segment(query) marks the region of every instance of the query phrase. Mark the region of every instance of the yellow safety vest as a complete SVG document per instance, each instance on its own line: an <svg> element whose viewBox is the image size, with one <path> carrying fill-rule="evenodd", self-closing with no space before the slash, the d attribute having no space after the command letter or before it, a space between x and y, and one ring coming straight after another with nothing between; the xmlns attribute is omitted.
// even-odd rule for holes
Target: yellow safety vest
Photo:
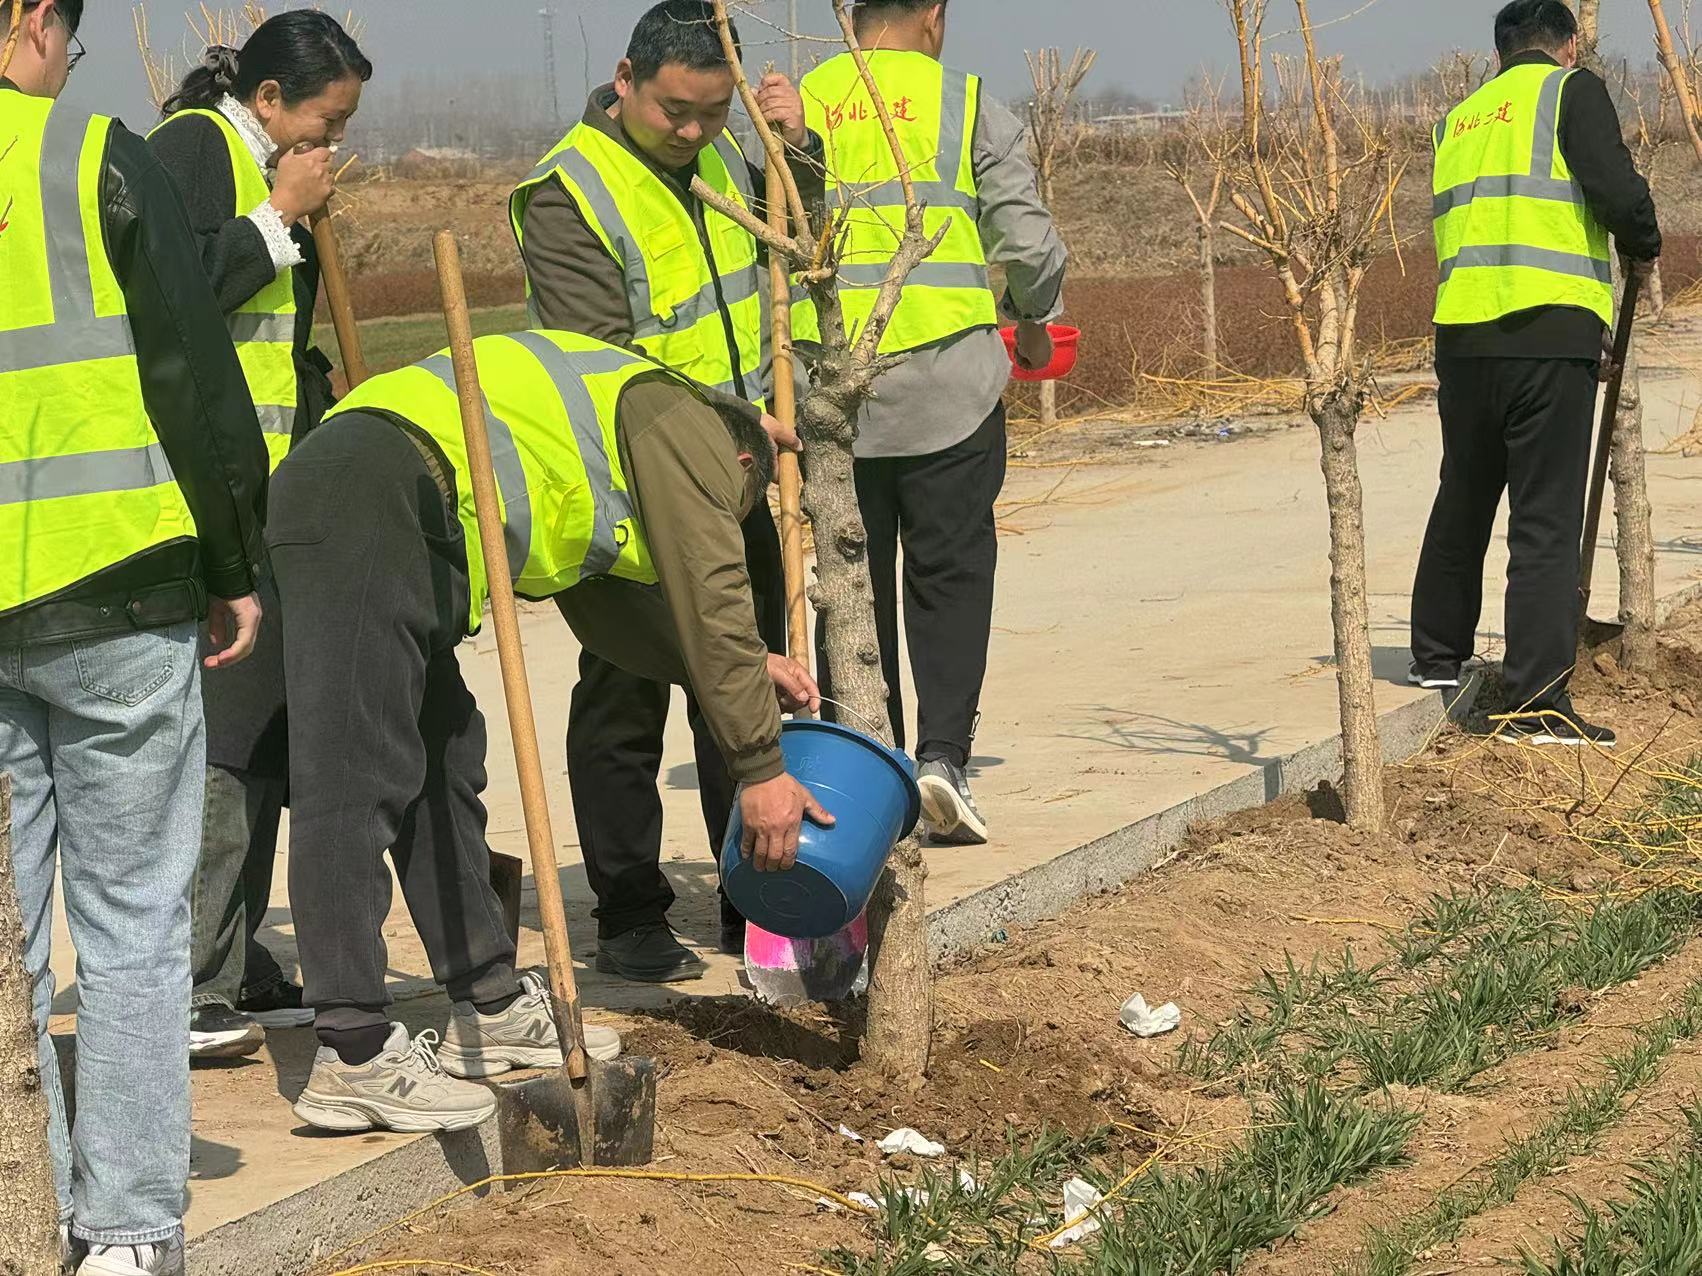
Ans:
<svg viewBox="0 0 1702 1276"><path fill-rule="evenodd" d="M982 92L980 77L948 69L922 53L877 50L868 55L870 69L886 100L918 201L925 204L925 228L930 235L946 227L940 246L912 272L880 347L882 353L899 353L931 345L976 328L997 326L998 315L979 231L980 203L971 146ZM803 77L801 87L809 126L825 140L829 208L842 204L850 208L838 285L848 330L853 339L867 320L904 231L905 210L898 166L854 60L848 52L826 61ZM795 289L794 334L798 340L820 341L814 304Z"/></svg>
<svg viewBox="0 0 1702 1276"><path fill-rule="evenodd" d="M503 520L507 562L518 595L546 599L591 576L609 575L645 584L658 580L636 514L616 441L617 407L622 390L637 377L667 372L645 358L590 338L561 331L530 331L481 338L474 342ZM402 418L425 432L443 452L455 477L458 516L466 538L471 596L468 634L479 631L488 590L452 361L446 350L412 366L368 379L326 415L324 428L345 412L373 409Z"/></svg>
<svg viewBox="0 0 1702 1276"><path fill-rule="evenodd" d="M299 396L294 350L297 310L294 288L294 268L277 273L276 278L227 316L227 325L246 376L268 452L270 469L274 471L291 447ZM245 216L267 200L271 192L265 173L234 126L219 110L191 109L177 112L154 130L186 115L209 118L221 129L229 151L236 184L232 219Z"/></svg>
<svg viewBox="0 0 1702 1276"><path fill-rule="evenodd" d="M44 599L156 546L196 537L194 522L147 414L125 299L104 244L101 179L112 121L9 89L0 89L0 308L0 615Z"/></svg>
<svg viewBox="0 0 1702 1276"><path fill-rule="evenodd" d="M1608 233L1592 214L1557 142L1563 91L1573 72L1559 67L1539 64L1513 67L1491 80L1436 125L1433 209L1440 282L1435 317L1436 324L1480 324L1535 307L1556 305L1586 308L1611 325L1614 307Z"/></svg>
<svg viewBox="0 0 1702 1276"><path fill-rule="evenodd" d="M760 404L763 332L756 240L744 228L705 205L702 211L711 254L706 255L692 213L644 161L600 131L581 122L562 140L513 191L510 202L511 224L517 243L523 247L525 210L534 192L553 178L560 182L623 273L637 346L656 360L703 384ZM747 210L754 204L747 163L736 141L726 132L698 155L697 174L712 189ZM732 351L720 304L725 303L737 352ZM542 322L534 307L530 311L532 323Z"/></svg>

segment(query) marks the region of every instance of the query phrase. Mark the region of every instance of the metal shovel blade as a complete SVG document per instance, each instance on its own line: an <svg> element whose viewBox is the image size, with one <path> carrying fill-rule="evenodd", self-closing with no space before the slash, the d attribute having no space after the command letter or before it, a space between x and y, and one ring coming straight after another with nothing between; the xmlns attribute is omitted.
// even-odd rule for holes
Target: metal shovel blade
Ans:
<svg viewBox="0 0 1702 1276"><path fill-rule="evenodd" d="M505 1173L530 1173L589 1165L620 1167L646 1166L653 1158L656 1098L655 1060L647 1057L625 1057L609 1062L590 1061L586 1086L590 1089L595 1135L591 1157L586 1157L574 1084L563 1069L525 1081L497 1086L499 1135Z"/></svg>

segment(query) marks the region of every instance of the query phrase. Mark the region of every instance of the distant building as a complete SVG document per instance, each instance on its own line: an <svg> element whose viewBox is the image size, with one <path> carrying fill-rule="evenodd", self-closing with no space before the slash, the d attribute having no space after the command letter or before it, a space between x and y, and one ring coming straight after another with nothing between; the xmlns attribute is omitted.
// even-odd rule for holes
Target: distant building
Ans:
<svg viewBox="0 0 1702 1276"><path fill-rule="evenodd" d="M1137 112L1125 112L1102 115L1091 120L1093 126L1120 130L1135 133L1158 133L1186 121L1187 113L1183 110L1165 107L1157 110Z"/></svg>

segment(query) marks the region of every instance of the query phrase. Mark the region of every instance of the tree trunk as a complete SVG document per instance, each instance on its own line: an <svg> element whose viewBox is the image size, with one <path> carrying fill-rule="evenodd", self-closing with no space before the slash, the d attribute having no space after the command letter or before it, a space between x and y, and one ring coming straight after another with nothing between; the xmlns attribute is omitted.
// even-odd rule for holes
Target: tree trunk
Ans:
<svg viewBox="0 0 1702 1276"><path fill-rule="evenodd" d="M32 1010L31 983L23 962L24 935L17 898L10 846L11 811L10 776L0 775L0 1114L0 1249L0 1276L56 1276L59 1271L58 1208L47 1142L48 1108L39 1067L38 1043Z"/></svg>
<svg viewBox="0 0 1702 1276"><path fill-rule="evenodd" d="M1322 468L1330 519L1331 565L1330 589L1344 760L1343 793L1349 825L1363 831L1381 831L1384 821L1380 744L1374 696L1370 635L1362 488L1357 468L1355 433L1359 412L1358 390L1348 387L1331 394L1311 411L1320 434Z"/></svg>
<svg viewBox="0 0 1702 1276"><path fill-rule="evenodd" d="M809 464L803 502L811 520L817 551L817 582L811 597L825 624L825 652L835 696L857 729L873 732L890 745L885 684L880 661L865 531L855 490L853 464L856 413L867 392L865 375L851 368L832 332L843 325L836 304L822 305L824 355L816 370L816 387L803 404L799 422ZM870 974L867 1026L862 1043L862 1058L890 1076L919 1085L929 1063L933 1024L932 968L928 953L925 890L927 871L918 840L910 838L895 849L868 909Z"/></svg>
<svg viewBox="0 0 1702 1276"><path fill-rule="evenodd" d="M1678 55L1662 0L1648 0L1654 22L1659 59L1669 76L1677 98L1686 133L1699 162L1702 162L1702 105L1698 104L1689 79L1689 72Z"/></svg>
<svg viewBox="0 0 1702 1276"><path fill-rule="evenodd" d="M1642 425L1643 419L1639 361L1634 343L1628 355L1610 459L1616 522L1616 552L1620 581L1619 622L1624 626L1620 649L1620 665L1642 675L1653 675L1657 666L1655 564L1651 506L1648 494Z"/></svg>
<svg viewBox="0 0 1702 1276"><path fill-rule="evenodd" d="M1574 0L1579 25L1578 46L1578 63L1599 73L1599 28L1600 0Z"/></svg>
<svg viewBox="0 0 1702 1276"><path fill-rule="evenodd" d="M1214 237L1209 223L1202 223L1198 229L1198 241L1203 308L1204 350L1207 376L1214 376L1220 368L1219 354L1215 269Z"/></svg>
<svg viewBox="0 0 1702 1276"><path fill-rule="evenodd" d="M1041 425L1045 427L1055 426L1057 422L1057 382L1052 380L1047 380L1040 383L1039 392Z"/></svg>

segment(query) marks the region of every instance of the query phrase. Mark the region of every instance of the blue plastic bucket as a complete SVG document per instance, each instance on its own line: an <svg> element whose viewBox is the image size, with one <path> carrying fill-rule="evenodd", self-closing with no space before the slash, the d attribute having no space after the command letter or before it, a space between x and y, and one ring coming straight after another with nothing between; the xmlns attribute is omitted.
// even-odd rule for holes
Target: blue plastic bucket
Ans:
<svg viewBox="0 0 1702 1276"><path fill-rule="evenodd" d="M863 913L892 849L915 828L921 813L921 799L910 758L868 736L840 724L812 721L785 722L781 742L787 771L808 788L837 822L829 829L804 820L797 864L788 872L757 872L740 851L744 827L739 806L735 805L720 861L725 892L743 916L760 928L793 939L821 939L835 934Z"/></svg>

